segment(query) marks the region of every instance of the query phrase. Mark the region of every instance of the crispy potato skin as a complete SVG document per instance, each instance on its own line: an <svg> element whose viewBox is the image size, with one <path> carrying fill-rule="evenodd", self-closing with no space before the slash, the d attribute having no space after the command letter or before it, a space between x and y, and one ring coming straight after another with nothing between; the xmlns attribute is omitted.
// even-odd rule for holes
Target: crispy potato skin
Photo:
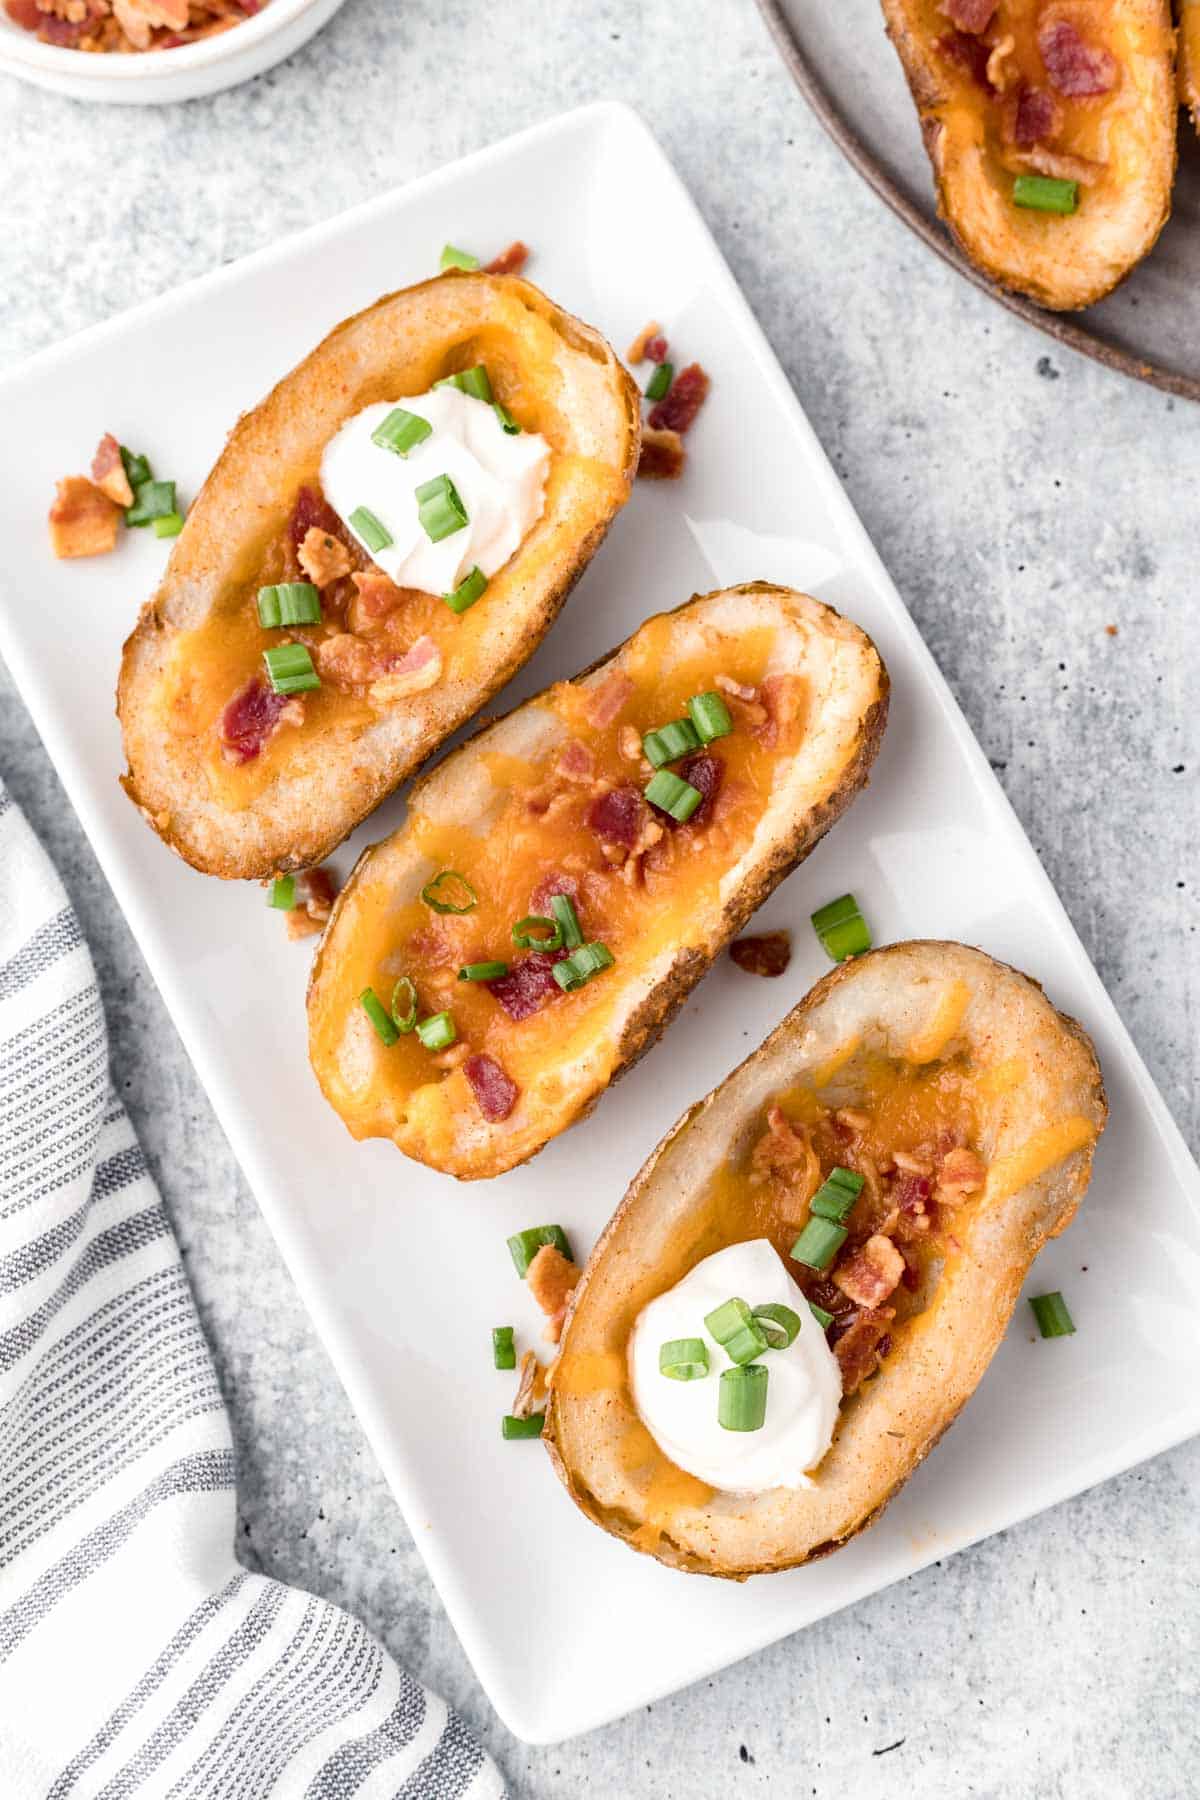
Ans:
<svg viewBox="0 0 1200 1800"><path fill-rule="evenodd" d="M963 1254L943 1275L929 1308L894 1331L894 1346L880 1373L848 1400L813 1490L746 1496L718 1494L704 1507L687 1508L650 1549L633 1535L648 1522L636 1486L615 1455L623 1431L636 1416L626 1390L575 1396L550 1389L543 1440L560 1479L586 1516L607 1531L674 1568L738 1580L807 1562L831 1553L872 1523L953 1422L996 1353L1035 1254L1070 1223L1088 1185L1096 1137L1011 1193L983 1202L963 1232ZM1033 980L976 950L955 943L912 941L877 950L840 966L819 982L752 1056L680 1119L643 1166L595 1247L570 1305L561 1341L561 1355L617 1352L644 1301L678 1280L687 1268L655 1261L659 1249L688 1240L688 1220L714 1169L741 1146L768 1098L823 1062L846 1032L874 1033L883 1047L910 1032L940 984L959 979L970 985L971 1000L954 1046L999 1060L1016 1053L1028 1069L1013 1105L1016 1129L997 1116L989 1161L1053 1117L1077 1113L1102 1132L1108 1109L1091 1041L1075 1021L1056 1011Z"/></svg>
<svg viewBox="0 0 1200 1800"><path fill-rule="evenodd" d="M1178 95L1180 104L1188 109L1194 126L1200 131L1200 0L1183 0L1178 10Z"/></svg>
<svg viewBox="0 0 1200 1800"><path fill-rule="evenodd" d="M365 1130L347 1118L354 1135L390 1135L402 1151L463 1180L489 1178L529 1160L553 1137L588 1114L604 1092L653 1045L718 954L779 882L815 847L866 783L886 725L889 693L888 675L872 643L859 628L811 597L761 582L694 598L666 617L679 621L679 629L703 630L705 618L719 608L737 607L748 623L772 618L800 628L849 664L841 679L855 696L850 747L817 791L780 807L779 823L704 930L703 941L680 949L624 1017L615 1044L598 1043L571 1076L554 1109L525 1120L489 1126L475 1110L461 1121L453 1145L436 1150L400 1124L389 1132L381 1123ZM380 881L377 905L404 874L412 857L403 826L393 837L365 852L338 899L314 962L309 986L310 1054L321 1089L338 1111L336 1072L315 1049L320 1015L348 1003L339 981L342 935L354 933L361 892L369 882ZM485 726L413 788L409 812L458 803L453 797L468 790L473 767L482 753L507 742L526 716L535 717L540 695L502 719ZM579 682L601 679L627 648L624 644L575 678Z"/></svg>
<svg viewBox="0 0 1200 1800"><path fill-rule="evenodd" d="M116 699L129 768L121 785L164 841L195 868L223 878L256 879L317 864L515 673L537 648L631 490L640 443L640 396L606 340L518 277L454 272L390 295L337 326L260 404L240 419L188 516L164 576L124 648ZM595 477L579 472L560 503L549 507L504 573L509 586L502 607L488 612L488 653L478 664L380 712L375 721L332 742L304 736L301 759L267 783L250 806L231 811L211 796L192 746L174 741L159 704L178 635L199 626L250 580L258 553L287 523L299 486L315 477L324 445L345 420L373 400L422 390L456 352L499 321L515 349L516 384L558 417L556 449L595 464ZM546 361L546 332L554 352Z"/></svg>
<svg viewBox="0 0 1200 1800"><path fill-rule="evenodd" d="M1120 148L1128 176L1121 186L1101 183L1078 213L1063 218L1014 207L1008 195L1012 179L985 146L981 120L989 102L981 92L976 105L950 104L951 86L946 63L932 46L949 24L933 0L881 0L888 32L898 53L920 120L924 142L934 173L939 212L966 255L998 285L1020 292L1050 310L1080 310L1108 294L1152 248L1168 218L1176 158L1174 36L1167 0L1113 0L1101 10L1121 60L1136 65L1138 96Z"/></svg>

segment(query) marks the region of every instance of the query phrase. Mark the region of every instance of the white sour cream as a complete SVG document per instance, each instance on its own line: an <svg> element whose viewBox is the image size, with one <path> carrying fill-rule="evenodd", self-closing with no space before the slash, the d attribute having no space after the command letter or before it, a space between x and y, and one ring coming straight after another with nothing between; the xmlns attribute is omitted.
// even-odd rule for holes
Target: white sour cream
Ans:
<svg viewBox="0 0 1200 1800"><path fill-rule="evenodd" d="M360 507L368 509L390 534L393 544L376 551L355 531L368 555L396 584L437 594L450 594L476 565L489 578L501 569L542 514L550 455L549 443L537 433L506 434L492 406L451 386L422 395L370 405L349 420L325 446L319 476L326 499L351 529L350 516ZM442 474L450 476L468 516L468 525L438 542L431 542L420 522L416 488ZM396 406L427 420L432 433L405 457L372 442L372 434Z"/></svg>
<svg viewBox="0 0 1200 1800"><path fill-rule="evenodd" d="M714 1488L734 1493L753 1493L776 1487L811 1487L807 1472L818 1464L831 1443L842 1394L840 1368L801 1291L767 1238L733 1245L699 1262L677 1285L648 1304L639 1316L630 1339L629 1360L633 1397L642 1420L664 1454L679 1467ZM759 1359L769 1371L765 1422L755 1433L726 1430L718 1422L718 1389L721 1370L733 1366L725 1351L714 1342L704 1327L705 1316L732 1297L743 1298L751 1307L780 1302L795 1311L803 1323L793 1343L784 1350L769 1350ZM663 1342L697 1336L705 1342L709 1357L709 1375L689 1382L661 1374L658 1355Z"/></svg>

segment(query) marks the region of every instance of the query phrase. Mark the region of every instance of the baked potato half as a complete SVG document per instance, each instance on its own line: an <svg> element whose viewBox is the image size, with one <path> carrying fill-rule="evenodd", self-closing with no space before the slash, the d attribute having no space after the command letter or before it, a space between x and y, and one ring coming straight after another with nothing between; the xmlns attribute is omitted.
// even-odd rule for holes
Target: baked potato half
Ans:
<svg viewBox="0 0 1200 1800"><path fill-rule="evenodd" d="M1188 109L1194 126L1200 131L1200 0L1180 0L1178 12L1178 41L1177 80L1179 103Z"/></svg>
<svg viewBox="0 0 1200 1800"><path fill-rule="evenodd" d="M784 876L810 851L864 784L885 725L889 682L866 634L830 608L788 589L756 583L706 595L648 621L620 648L574 680L558 684L484 729L413 788L405 825L364 855L339 898L315 960L308 1001L311 1062L326 1097L356 1137L390 1137L405 1154L465 1180L495 1176L526 1160L591 1108L605 1088L652 1044L716 955ZM367 989L409 1032L378 1031L360 1000ZM451 1023L426 1030L416 1016Z"/></svg>
<svg viewBox="0 0 1200 1800"><path fill-rule="evenodd" d="M228 878L259 878L316 864L516 672L536 648L630 492L639 456L639 393L604 338L517 277L453 271L380 300L341 324L237 424L189 514L164 576L125 647L117 693L128 768L123 787L164 841L200 871ZM366 407L426 394L445 377L480 365L488 372L491 394L524 433L540 433L550 447L541 513L475 605L453 612L445 596L397 585L381 572L320 489L323 451ZM288 630L264 629L258 610L259 589L304 579L319 586L321 622ZM307 648L321 685L290 697L274 694L263 669L263 650L287 640ZM375 450L393 470L405 466Z"/></svg>
<svg viewBox="0 0 1200 1800"><path fill-rule="evenodd" d="M919 0L882 0L886 21L915 102L934 175L940 213L966 254L993 280L1055 310L1084 308L1106 295L1152 247L1168 217L1175 158L1174 32L1166 0Z"/></svg>
<svg viewBox="0 0 1200 1800"><path fill-rule="evenodd" d="M957 943L913 941L866 953L822 979L752 1056L678 1122L639 1173L592 1253L568 1311L545 1420L544 1440L567 1491L594 1523L674 1568L736 1578L798 1565L839 1548L874 1519L947 1429L977 1385L998 1346L1036 1252L1070 1222L1088 1185L1094 1147L1107 1113L1100 1073L1086 1033L1054 1008L1034 980ZM642 1309L723 1246L768 1239L811 1303L824 1309L843 1388L831 1442L806 1485L742 1492L716 1490L671 1463L649 1434L633 1401L629 1344ZM793 1259L823 1181L839 1166L864 1178L831 1260L821 1269ZM823 1323L806 1317L799 1336Z"/></svg>

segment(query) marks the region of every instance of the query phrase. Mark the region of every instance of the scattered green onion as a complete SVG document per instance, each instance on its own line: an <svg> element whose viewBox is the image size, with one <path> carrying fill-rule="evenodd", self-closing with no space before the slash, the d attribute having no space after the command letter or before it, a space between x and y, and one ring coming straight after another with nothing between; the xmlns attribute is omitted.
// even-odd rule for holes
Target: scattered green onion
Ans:
<svg viewBox="0 0 1200 1800"><path fill-rule="evenodd" d="M183 516L176 511L155 518L152 522L155 536L159 538L164 538L176 536L181 532L184 522Z"/></svg>
<svg viewBox="0 0 1200 1800"><path fill-rule="evenodd" d="M415 492L419 510L419 521L431 542L439 542L468 525L468 516L462 501L450 477L442 474L418 486Z"/></svg>
<svg viewBox="0 0 1200 1800"><path fill-rule="evenodd" d="M810 1202L810 1213L839 1225L844 1224L863 1186L864 1179L861 1174L838 1166L831 1170L829 1175Z"/></svg>
<svg viewBox="0 0 1200 1800"><path fill-rule="evenodd" d="M704 795L690 784L663 767L652 778L645 788L645 798L680 822L686 822L703 802Z"/></svg>
<svg viewBox="0 0 1200 1800"><path fill-rule="evenodd" d="M479 364L466 370L457 372L434 383L435 388L452 387L489 404L493 404L493 396L489 378L485 365Z"/></svg>
<svg viewBox="0 0 1200 1800"><path fill-rule="evenodd" d="M686 755L700 747L700 739L692 722L687 719L680 719L668 723L646 734L642 740L643 753L655 769Z"/></svg>
<svg viewBox="0 0 1200 1800"><path fill-rule="evenodd" d="M1051 1293L1029 1298L1042 1338L1055 1338L1074 1334L1076 1329L1061 1292L1055 1291Z"/></svg>
<svg viewBox="0 0 1200 1800"><path fill-rule="evenodd" d="M392 545L394 540L391 534L374 513L363 505L350 512L348 523L353 531L373 554Z"/></svg>
<svg viewBox="0 0 1200 1800"><path fill-rule="evenodd" d="M673 366L668 360L656 365L644 391L646 400L655 401L663 399L670 389L673 379Z"/></svg>
<svg viewBox="0 0 1200 1800"><path fill-rule="evenodd" d="M709 1373L709 1360L707 1348L700 1338L686 1338L662 1343L659 1354L660 1373L671 1379L687 1381L702 1378Z"/></svg>
<svg viewBox="0 0 1200 1800"><path fill-rule="evenodd" d="M517 435L521 433L521 427L514 417L502 403L493 402L493 409L500 424L507 435Z"/></svg>
<svg viewBox="0 0 1200 1800"><path fill-rule="evenodd" d="M119 446L121 459L131 490L136 494L137 488L152 479L152 468L146 456L131 452L125 445Z"/></svg>
<svg viewBox="0 0 1200 1800"><path fill-rule="evenodd" d="M319 590L314 584L307 582L291 582L261 587L258 592L257 604L259 622L265 629L320 623L322 615Z"/></svg>
<svg viewBox="0 0 1200 1800"><path fill-rule="evenodd" d="M1013 188L1013 201L1018 206L1050 213L1068 215L1076 212L1078 201L1078 181L1024 174L1016 177Z"/></svg>
<svg viewBox="0 0 1200 1800"><path fill-rule="evenodd" d="M723 1346L731 1361L737 1365L747 1364L762 1356L770 1347L768 1337L758 1324L751 1320L732 1336Z"/></svg>
<svg viewBox="0 0 1200 1800"><path fill-rule="evenodd" d="M502 1437L506 1440L520 1440L541 1438L544 1421L544 1413L536 1412L523 1419L512 1415L505 1415L502 1419Z"/></svg>
<svg viewBox="0 0 1200 1800"><path fill-rule="evenodd" d="M827 1330L832 1323L834 1315L810 1300L808 1304L810 1311L822 1330Z"/></svg>
<svg viewBox="0 0 1200 1800"><path fill-rule="evenodd" d="M568 895L560 893L551 896L550 901L551 910L559 927L561 936L561 944L571 952L582 945L584 940L581 926L572 901Z"/></svg>
<svg viewBox="0 0 1200 1800"><path fill-rule="evenodd" d="M384 1045L389 1047L396 1042L400 1034L385 1008L371 987L366 987L359 996L360 1003L371 1022L378 1036Z"/></svg>
<svg viewBox="0 0 1200 1800"><path fill-rule="evenodd" d="M426 419L397 406L390 411L371 435L373 444L404 457L432 434L432 427Z"/></svg>
<svg viewBox="0 0 1200 1800"><path fill-rule="evenodd" d="M492 1333L493 1359L494 1367L499 1370L513 1370L516 1366L516 1357L514 1339L514 1328L510 1326L493 1328Z"/></svg>
<svg viewBox="0 0 1200 1800"><path fill-rule="evenodd" d="M268 907L288 911L295 908L295 877L290 874L274 877L270 882L268 892Z"/></svg>
<svg viewBox="0 0 1200 1800"><path fill-rule="evenodd" d="M580 945L571 955L555 964L551 972L558 985L566 992L572 992L584 985L602 971L613 965L615 958L603 943L593 942Z"/></svg>
<svg viewBox="0 0 1200 1800"><path fill-rule="evenodd" d="M507 1244L518 1276L524 1280L530 1264L539 1250L547 1244L555 1248L565 1257L571 1260L571 1252L569 1242L561 1226L550 1224L525 1229L507 1238Z"/></svg>
<svg viewBox="0 0 1200 1800"><path fill-rule="evenodd" d="M511 936L519 948L552 951L562 947L562 931L557 919L528 914L513 925ZM547 934L542 935L542 927Z"/></svg>
<svg viewBox="0 0 1200 1800"><path fill-rule="evenodd" d="M410 978L403 976L395 983L391 998L391 1018L400 1034L407 1035L413 1031L417 1023L418 1001L415 986Z"/></svg>
<svg viewBox="0 0 1200 1800"><path fill-rule="evenodd" d="M486 961L463 966L458 972L458 980L466 982L488 982L506 976L509 970L509 965L502 961Z"/></svg>
<svg viewBox="0 0 1200 1800"><path fill-rule="evenodd" d="M445 602L455 614L461 614L470 608L481 596L487 587L488 581L479 567L475 566L454 591L442 596Z"/></svg>
<svg viewBox="0 0 1200 1800"><path fill-rule="evenodd" d="M430 1051L440 1051L449 1047L456 1041L457 1033L455 1023L451 1014L447 1011L442 1011L416 1024L416 1034L423 1047Z"/></svg>
<svg viewBox="0 0 1200 1800"><path fill-rule="evenodd" d="M289 643L275 646L263 652L263 658L273 690L280 694L291 694L318 688L322 684L313 666L309 650L303 644Z"/></svg>
<svg viewBox="0 0 1200 1800"><path fill-rule="evenodd" d="M723 1370L720 1378L718 1400L718 1422L724 1429L743 1432L755 1431L764 1426L769 1375L766 1367L761 1362Z"/></svg>
<svg viewBox="0 0 1200 1800"><path fill-rule="evenodd" d="M688 702L688 714L701 742L706 744L720 737L731 734L733 727L732 717L725 702L718 693L709 691L691 697Z"/></svg>
<svg viewBox="0 0 1200 1800"><path fill-rule="evenodd" d="M462 875L456 871L444 869L422 888L420 897L435 913L460 915L470 912L478 904L478 897L471 883Z"/></svg>
<svg viewBox="0 0 1200 1800"><path fill-rule="evenodd" d="M450 244L446 244L441 252L440 267L443 272L452 268L456 268L471 271L477 270L481 266L478 258Z"/></svg>
<svg viewBox="0 0 1200 1800"><path fill-rule="evenodd" d="M175 481L147 479L134 488L134 503L125 511L125 523L131 527L144 526L159 518L168 516L176 512Z"/></svg>
<svg viewBox="0 0 1200 1800"><path fill-rule="evenodd" d="M765 1337L769 1348L778 1350L788 1348L801 1330L801 1319L794 1310L783 1304L770 1303L753 1308L752 1317Z"/></svg>
<svg viewBox="0 0 1200 1800"><path fill-rule="evenodd" d="M728 1341L751 1320L751 1308L743 1299L732 1297L704 1317L704 1326L716 1342L724 1347Z"/></svg>
<svg viewBox="0 0 1200 1800"><path fill-rule="evenodd" d="M836 963L871 949L871 934L853 895L846 894L820 908L811 915L811 923L827 953Z"/></svg>
<svg viewBox="0 0 1200 1800"><path fill-rule="evenodd" d="M846 1228L819 1216L809 1218L790 1252L792 1258L823 1274L849 1235Z"/></svg>

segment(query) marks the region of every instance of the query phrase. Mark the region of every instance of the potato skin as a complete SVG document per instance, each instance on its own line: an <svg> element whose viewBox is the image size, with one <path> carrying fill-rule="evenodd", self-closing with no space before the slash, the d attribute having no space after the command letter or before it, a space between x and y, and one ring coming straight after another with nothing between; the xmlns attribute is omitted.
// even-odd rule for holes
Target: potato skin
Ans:
<svg viewBox="0 0 1200 1800"><path fill-rule="evenodd" d="M630 493L640 444L640 395L606 340L519 277L451 272L390 295L340 324L235 427L189 514L160 587L146 604L124 650L116 698L129 768L121 785L164 841L196 869L227 879L256 879L317 864L529 660ZM347 740L306 739L299 772L278 774L243 810L228 810L212 798L187 743L175 744L156 704L177 636L198 626L249 578L258 548L286 524L299 485L314 478L323 446L346 419L372 400L421 390L454 352L502 321L523 388L556 413L564 450L579 460L572 487L534 528L505 573L513 579L502 610L489 611L487 655L458 679L453 665L434 689L398 702Z"/></svg>
<svg viewBox="0 0 1200 1800"><path fill-rule="evenodd" d="M1125 188L1112 192L1101 182L1085 207L1073 216L1050 216L1015 207L995 178L1004 174L960 105L948 109L950 94L946 64L933 47L936 36L949 25L932 0L881 0L888 32L898 53L920 119L923 139L933 169L939 212L964 253L998 285L1022 293L1049 310L1078 310L1104 298L1152 248L1169 216L1176 157L1174 37L1167 0L1114 0L1103 8L1106 25L1137 56L1143 91L1124 155L1133 172ZM980 94L978 112L989 103Z"/></svg>
<svg viewBox="0 0 1200 1800"><path fill-rule="evenodd" d="M1030 1265L1045 1242L1067 1227L1087 1188L1095 1144L1108 1110L1091 1040L1075 1021L1055 1011L1035 981L976 950L955 943L912 941L880 949L841 965L824 978L744 1063L678 1121L639 1172L596 1245L571 1302L561 1340L561 1356L616 1351L645 1299L675 1282L686 1270L656 1263L650 1244L687 1240L688 1209L700 1197L712 1170L735 1148L769 1096L824 1059L846 1031L911 1031L922 990L951 978L968 982L972 996L961 1035L967 1048L984 1047L998 1058L1018 1048L1030 1071L1020 1091L1022 1130L1064 1108L1091 1121L1096 1136L1018 1190L979 1210L964 1232L964 1254L942 1277L929 1309L901 1326L881 1373L845 1403L833 1443L811 1491L752 1496L717 1495L650 1548L633 1535L646 1521L629 1474L618 1469L613 1447L635 1412L623 1392L577 1397L551 1390L542 1440L571 1498L596 1525L674 1568L734 1579L791 1567L828 1555L872 1523L953 1422L985 1371L1004 1333Z"/></svg>

